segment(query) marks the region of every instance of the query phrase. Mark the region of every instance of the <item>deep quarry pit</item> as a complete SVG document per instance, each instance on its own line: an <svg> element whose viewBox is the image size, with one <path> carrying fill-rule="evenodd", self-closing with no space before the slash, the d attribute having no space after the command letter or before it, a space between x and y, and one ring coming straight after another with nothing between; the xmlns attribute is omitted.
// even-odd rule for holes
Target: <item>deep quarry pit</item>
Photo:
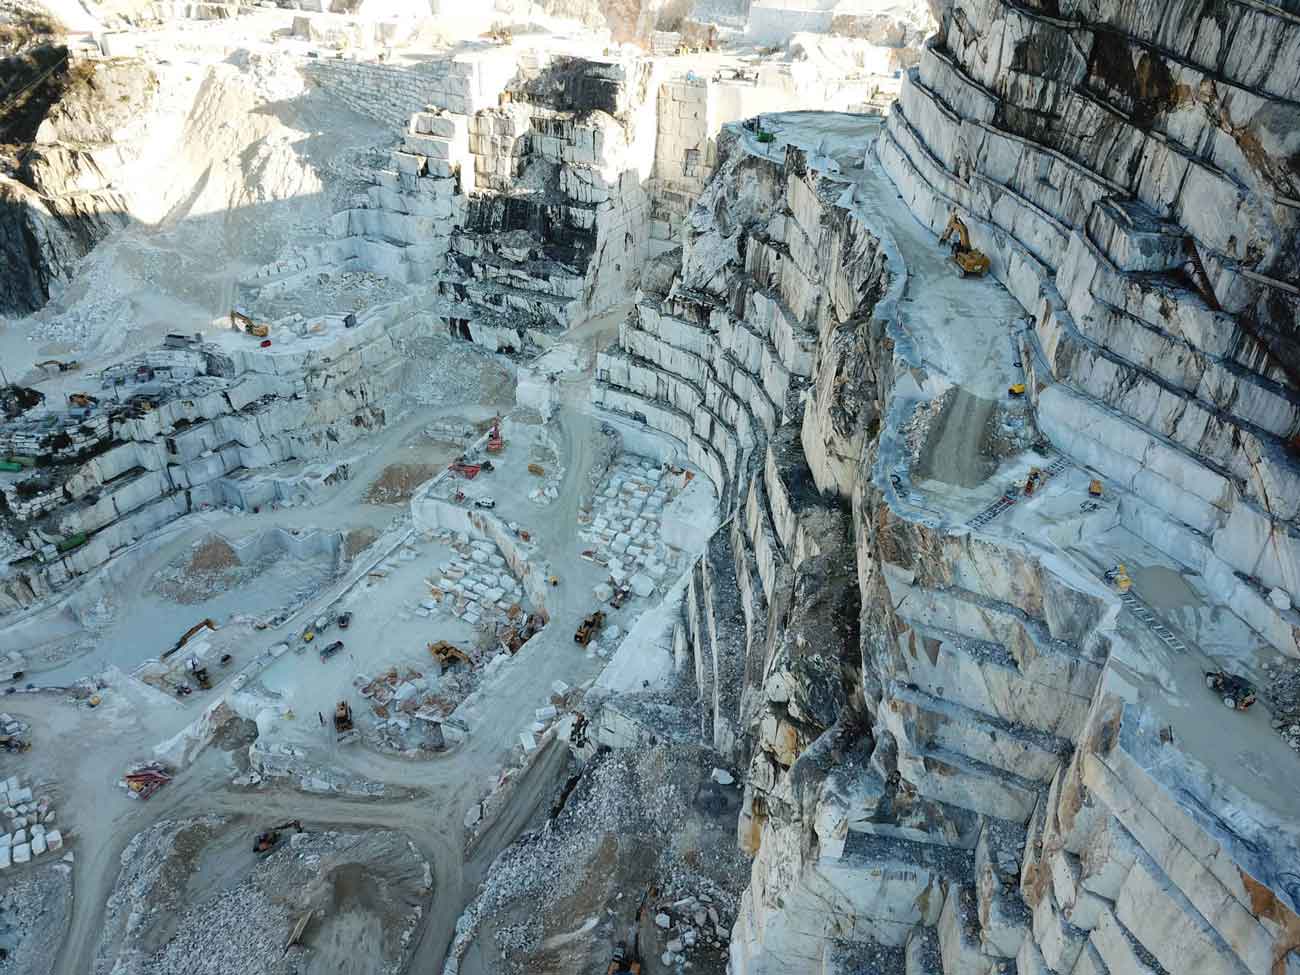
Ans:
<svg viewBox="0 0 1300 975"><path fill-rule="evenodd" d="M200 975L205 972L490 975L1300 975L1300 619L1300 154L1300 29L1294 4L1146 0L1120 8L990 0L554 0L157 3L151 0L17 0L0 6L0 975Z"/></svg>

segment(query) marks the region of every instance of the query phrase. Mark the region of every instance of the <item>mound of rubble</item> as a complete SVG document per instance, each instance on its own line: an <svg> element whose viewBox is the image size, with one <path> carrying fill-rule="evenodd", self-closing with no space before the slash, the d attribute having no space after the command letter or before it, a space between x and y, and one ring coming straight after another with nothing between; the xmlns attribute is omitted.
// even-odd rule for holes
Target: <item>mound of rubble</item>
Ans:
<svg viewBox="0 0 1300 975"><path fill-rule="evenodd" d="M497 858L459 927L475 929L478 948L495 972L590 971L605 968L618 941L630 941L629 930L640 929L641 953L662 956L666 966L679 967L691 961L703 971L721 970L745 862L727 839L729 820L696 803L701 791L708 791L713 766L707 749L662 746L600 754L591 759L540 829L521 838ZM455 951L446 971L456 971Z"/></svg>
<svg viewBox="0 0 1300 975"><path fill-rule="evenodd" d="M65 936L72 905L72 864L54 861L20 871L7 871L0 892L0 973L7 975L48 975L53 972L59 949Z"/></svg>
<svg viewBox="0 0 1300 975"><path fill-rule="evenodd" d="M427 905L433 881L428 864L407 839L390 831L282 833L278 844L261 857L252 851L255 828L211 816L193 820L161 822L133 838L121 856L122 870L108 903L94 968L97 973L195 973L212 972L285 973L316 965L327 967L344 964L352 951L364 951L370 971L395 973L405 969L413 936ZM215 884L193 884L192 877L206 866L223 879Z"/></svg>

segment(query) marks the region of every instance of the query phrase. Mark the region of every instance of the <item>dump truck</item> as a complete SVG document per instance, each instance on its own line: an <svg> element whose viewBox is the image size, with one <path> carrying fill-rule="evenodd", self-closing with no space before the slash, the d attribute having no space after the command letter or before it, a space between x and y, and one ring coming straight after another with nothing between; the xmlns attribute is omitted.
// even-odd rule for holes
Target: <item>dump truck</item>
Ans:
<svg viewBox="0 0 1300 975"><path fill-rule="evenodd" d="M428 649L431 654L439 663L444 672L456 662L463 662L467 667L472 666L472 660L466 652L447 641L443 640L436 643L428 643Z"/></svg>
<svg viewBox="0 0 1300 975"><path fill-rule="evenodd" d="M352 730L354 726L351 706L349 702L345 700L340 700L335 707L333 721L336 732L341 734Z"/></svg>
<svg viewBox="0 0 1300 975"><path fill-rule="evenodd" d="M603 611L595 611L584 618L577 630L574 638L576 643L585 646L603 626L605 617Z"/></svg>
<svg viewBox="0 0 1300 975"><path fill-rule="evenodd" d="M269 334L269 325L262 323L256 323L252 318L236 309L231 309L230 314L231 328L257 338L265 339Z"/></svg>
<svg viewBox="0 0 1300 975"><path fill-rule="evenodd" d="M962 276L982 276L989 270L990 262L986 254L971 246L969 230L954 208L940 240L940 244L944 244L952 237L952 257Z"/></svg>

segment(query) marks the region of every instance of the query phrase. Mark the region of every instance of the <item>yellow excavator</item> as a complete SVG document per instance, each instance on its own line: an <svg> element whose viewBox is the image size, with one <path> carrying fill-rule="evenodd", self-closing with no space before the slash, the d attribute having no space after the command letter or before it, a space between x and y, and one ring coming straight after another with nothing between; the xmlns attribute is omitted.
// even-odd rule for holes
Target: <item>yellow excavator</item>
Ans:
<svg viewBox="0 0 1300 975"><path fill-rule="evenodd" d="M457 662L463 662L468 668L473 666L472 660L466 652L444 640L428 644L429 651L444 672Z"/></svg>
<svg viewBox="0 0 1300 975"><path fill-rule="evenodd" d="M957 211L953 210L947 225L940 239L940 245L953 238L952 249L953 260L963 276L982 276L989 270L990 261L987 255L980 250L972 248L968 229L965 223L957 216Z"/></svg>

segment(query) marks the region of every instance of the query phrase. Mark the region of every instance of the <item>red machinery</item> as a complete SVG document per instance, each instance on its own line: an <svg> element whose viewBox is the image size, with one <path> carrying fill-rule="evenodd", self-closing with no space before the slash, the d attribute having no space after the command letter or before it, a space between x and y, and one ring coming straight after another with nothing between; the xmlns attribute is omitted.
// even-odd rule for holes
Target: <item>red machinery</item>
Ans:
<svg viewBox="0 0 1300 975"><path fill-rule="evenodd" d="M128 790L130 797L146 800L162 787L171 781L172 777L170 770L161 763L153 762L144 765L136 766L124 776Z"/></svg>
<svg viewBox="0 0 1300 975"><path fill-rule="evenodd" d="M449 470L454 474L458 474L468 480L471 480L477 476L482 469L482 465L466 463L464 460L459 459L450 465Z"/></svg>

